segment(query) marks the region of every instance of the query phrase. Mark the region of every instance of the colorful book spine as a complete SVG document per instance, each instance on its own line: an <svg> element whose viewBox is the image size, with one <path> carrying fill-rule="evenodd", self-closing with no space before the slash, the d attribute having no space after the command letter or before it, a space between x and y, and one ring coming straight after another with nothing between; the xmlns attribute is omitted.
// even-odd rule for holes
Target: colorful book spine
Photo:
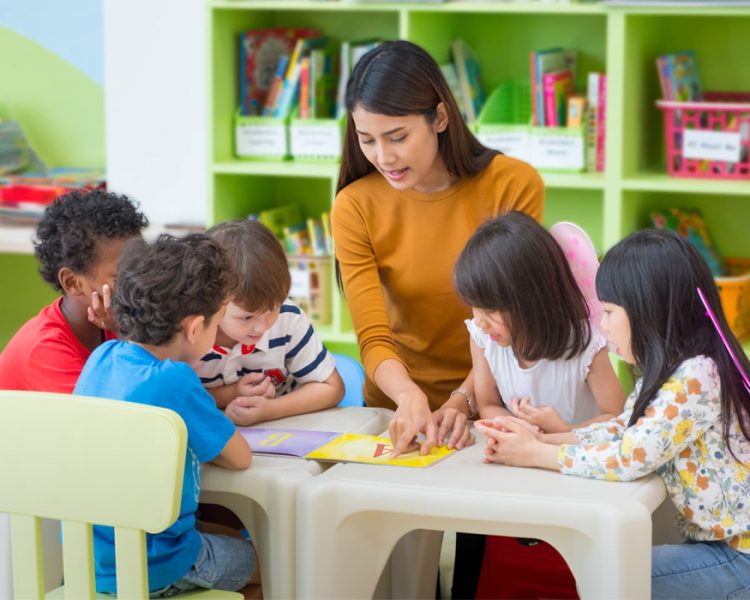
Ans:
<svg viewBox="0 0 750 600"><path fill-rule="evenodd" d="M323 256L328 255L323 225L320 219L308 218L307 221L308 234L310 239L310 245L312 250L312 254L316 256Z"/></svg>
<svg viewBox="0 0 750 600"><path fill-rule="evenodd" d="M263 116L272 116L277 101L281 90L283 87L284 75L290 58L286 55L281 55L278 62L275 76L263 109Z"/></svg>
<svg viewBox="0 0 750 600"><path fill-rule="evenodd" d="M606 158L605 150L606 148L606 123L607 101L607 78L606 74L602 73L599 78L599 88L598 92L599 104L599 108L597 116L596 149L596 171L603 172L605 168Z"/></svg>
<svg viewBox="0 0 750 600"><path fill-rule="evenodd" d="M328 117L331 115L320 115L323 109L318 100L321 93L322 79L328 72L328 53L323 49L314 49L311 53L309 67L309 113L312 118L318 118L322 116Z"/></svg>
<svg viewBox="0 0 750 600"><path fill-rule="evenodd" d="M325 245L327 255L334 255L333 240L331 232L330 213L328 212L323 212L321 215L321 221L323 229L324 235Z"/></svg>
<svg viewBox="0 0 750 600"><path fill-rule="evenodd" d="M287 116L292 105L298 89L301 65L298 61L292 68L291 75L285 79L277 102L274 109L273 116L277 118L282 118Z"/></svg>
<svg viewBox="0 0 750 600"><path fill-rule="evenodd" d="M299 224L290 226L283 227L283 239L286 252L293 255L311 255L313 254L308 230L306 224Z"/></svg>
<svg viewBox="0 0 750 600"><path fill-rule="evenodd" d="M537 105L538 101L536 85L537 79L536 67L537 63L537 59L536 52L530 52L530 72L532 111L532 126L539 126L538 115L538 107Z"/></svg>
<svg viewBox="0 0 750 600"><path fill-rule="evenodd" d="M543 86L544 114L544 126L549 127L558 127L557 108L557 102L555 90L556 77L556 73L549 73L542 76Z"/></svg>
<svg viewBox="0 0 750 600"><path fill-rule="evenodd" d="M568 98L567 107L566 126L569 128L579 128L583 127L586 108L586 98L583 96L577 95L573 95Z"/></svg>
<svg viewBox="0 0 750 600"><path fill-rule="evenodd" d="M246 69L247 59L247 32L240 33L240 56L239 65L240 99L241 115L248 115L248 101Z"/></svg>
<svg viewBox="0 0 750 600"><path fill-rule="evenodd" d="M301 60L299 94L299 104L300 118L307 119L311 117L310 104L311 91L310 72L310 57L306 57Z"/></svg>
<svg viewBox="0 0 750 600"><path fill-rule="evenodd" d="M660 85L662 92L662 98L665 100L670 100L674 99L674 93L672 89L672 81L670 61L668 56L662 56L657 58L657 69L659 77Z"/></svg>
<svg viewBox="0 0 750 600"><path fill-rule="evenodd" d="M546 122L546 114L544 96L544 87L543 78L546 73L568 69L575 74L576 51L559 48L552 48L543 50L534 53L536 65L534 71L535 78L532 82L532 87L536 93L537 125L544 126Z"/></svg>
<svg viewBox="0 0 750 600"><path fill-rule="evenodd" d="M350 51L351 45L349 41L342 41L340 49L340 60L339 65L340 71L336 99L336 118L341 118L345 112L345 95L347 83L351 70Z"/></svg>
<svg viewBox="0 0 750 600"><path fill-rule="evenodd" d="M598 122L599 94L599 83L600 73L592 72L588 74L587 87L587 102L588 106L586 120L586 167L588 171L596 171L597 126Z"/></svg>
<svg viewBox="0 0 750 600"><path fill-rule="evenodd" d="M573 80L571 71L567 70L549 72L543 76L544 95L545 107L545 126L550 127L561 127L565 126L565 122L567 103L567 99L571 94L573 90Z"/></svg>

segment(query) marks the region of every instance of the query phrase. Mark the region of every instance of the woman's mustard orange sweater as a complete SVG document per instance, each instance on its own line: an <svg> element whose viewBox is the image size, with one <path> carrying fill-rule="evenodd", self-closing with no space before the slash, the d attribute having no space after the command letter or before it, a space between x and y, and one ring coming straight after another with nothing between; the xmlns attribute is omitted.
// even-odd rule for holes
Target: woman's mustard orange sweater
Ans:
<svg viewBox="0 0 750 600"><path fill-rule="evenodd" d="M472 369L468 334L463 321L472 314L455 292L452 279L455 262L469 238L479 225L488 219L511 210L520 210L541 221L544 198L544 186L538 173L526 163L498 154L485 170L474 176L461 179L441 192L395 191L380 173L374 172L350 184L337 195L332 211L332 230L347 303L351 313L366 373L365 398L367 405L394 408L394 403L372 382L373 372L383 360L391 358L402 362L412 378L426 394L433 410L442 405Z"/></svg>

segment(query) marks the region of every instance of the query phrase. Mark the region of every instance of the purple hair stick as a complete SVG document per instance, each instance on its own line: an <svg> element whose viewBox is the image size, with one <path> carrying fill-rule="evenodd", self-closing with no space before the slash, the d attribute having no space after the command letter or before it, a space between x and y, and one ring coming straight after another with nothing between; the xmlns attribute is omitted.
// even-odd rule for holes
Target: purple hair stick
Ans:
<svg viewBox="0 0 750 600"><path fill-rule="evenodd" d="M706 310L706 314L710 319L714 326L722 341L743 381L746 390L750 395L750 379L745 372L731 347L712 310L702 290L698 286L696 290Z"/></svg>

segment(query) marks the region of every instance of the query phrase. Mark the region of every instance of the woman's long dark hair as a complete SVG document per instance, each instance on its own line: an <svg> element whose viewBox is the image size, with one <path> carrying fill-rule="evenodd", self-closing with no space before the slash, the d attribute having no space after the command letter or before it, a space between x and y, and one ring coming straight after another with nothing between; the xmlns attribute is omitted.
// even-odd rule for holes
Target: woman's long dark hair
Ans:
<svg viewBox="0 0 750 600"><path fill-rule="evenodd" d="M438 151L449 173L457 177L471 176L481 172L498 152L482 145L466 126L450 89L437 63L424 49L408 41L386 41L366 53L356 64L347 84L345 98L347 114L346 129L337 192L349 184L373 171L374 167L366 158L360 148L351 113L358 105L369 112L391 116L424 115L431 124L437 116L436 107L440 102L444 103L448 118L448 126L446 130L438 134Z"/></svg>
<svg viewBox="0 0 750 600"><path fill-rule="evenodd" d="M489 311L502 313L509 322L513 350L517 357L528 360L571 358L583 352L590 342L591 332L586 302L560 246L546 229L525 213L513 211L483 223L470 238L457 261L454 272L454 282L457 292L467 305Z"/></svg>
<svg viewBox="0 0 750 600"><path fill-rule="evenodd" d="M728 447L730 427L735 414L746 438L750 439L747 428L750 411L750 394L744 389L742 380L698 296L696 287L702 290L732 349L746 373L750 373L750 364L743 350L728 327L714 280L705 261L691 244L674 232L663 230L644 230L632 234L614 246L605 256L597 273L596 286L600 300L623 307L630 321L631 337L631 352L642 375L642 385L628 426L632 425L642 416L659 390L684 360L700 355L710 356L716 364L721 383L722 432Z"/></svg>

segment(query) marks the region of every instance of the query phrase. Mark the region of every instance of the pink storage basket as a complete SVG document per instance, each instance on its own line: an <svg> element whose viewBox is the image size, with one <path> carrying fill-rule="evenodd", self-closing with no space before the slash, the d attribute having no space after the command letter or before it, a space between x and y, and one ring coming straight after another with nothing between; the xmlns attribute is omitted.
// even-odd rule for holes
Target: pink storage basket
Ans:
<svg viewBox="0 0 750 600"><path fill-rule="evenodd" d="M729 179L750 179L750 93L728 92L711 92L705 94L706 101L697 102L657 101L657 106L664 112L664 126L667 168L670 175L677 177ZM735 161L720 160L703 158L685 158L683 151L685 132L696 131L730 133L739 133L739 159Z"/></svg>

